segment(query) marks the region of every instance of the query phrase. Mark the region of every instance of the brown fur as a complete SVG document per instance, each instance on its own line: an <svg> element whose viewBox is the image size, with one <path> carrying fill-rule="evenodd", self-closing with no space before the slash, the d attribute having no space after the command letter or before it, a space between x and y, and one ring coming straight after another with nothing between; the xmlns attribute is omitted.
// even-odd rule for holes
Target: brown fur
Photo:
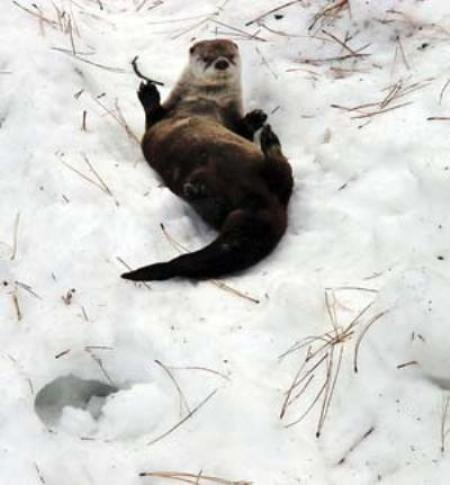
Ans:
<svg viewBox="0 0 450 485"><path fill-rule="evenodd" d="M150 165L156 170L170 189L191 204L204 220L220 231L219 237L203 250L181 256L167 263L153 264L122 276L126 278L136 280L166 279L175 276L198 278L215 277L250 266L272 251L285 231L287 220L287 205L292 189L291 169L281 151L279 140L268 125L264 126L261 138L261 149L252 142L254 132L264 124L266 116L258 109L243 117L241 99L237 45L227 40L202 41L191 48L191 62L166 102L161 106L155 85L141 85L139 96L146 112L146 131L142 143L143 152ZM231 74L214 71L219 61L226 64ZM203 66L206 74L202 74Z"/></svg>

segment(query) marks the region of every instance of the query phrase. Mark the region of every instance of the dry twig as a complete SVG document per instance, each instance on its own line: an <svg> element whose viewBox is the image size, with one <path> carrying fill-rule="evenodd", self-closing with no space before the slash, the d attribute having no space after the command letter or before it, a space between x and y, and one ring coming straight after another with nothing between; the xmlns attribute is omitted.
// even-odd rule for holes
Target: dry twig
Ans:
<svg viewBox="0 0 450 485"><path fill-rule="evenodd" d="M138 69L137 61L139 57L140 56L135 56L131 62L134 71L137 76L142 79L152 84L155 84L160 86L164 86L164 83L149 78L142 74L139 68Z"/></svg>

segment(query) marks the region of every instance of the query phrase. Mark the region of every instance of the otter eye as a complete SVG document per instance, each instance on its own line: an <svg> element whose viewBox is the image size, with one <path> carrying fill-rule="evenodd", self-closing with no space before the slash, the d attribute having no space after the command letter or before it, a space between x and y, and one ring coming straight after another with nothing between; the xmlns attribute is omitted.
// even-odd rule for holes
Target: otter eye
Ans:
<svg viewBox="0 0 450 485"><path fill-rule="evenodd" d="M190 54L192 54L194 52L195 48L193 45L189 50Z"/></svg>

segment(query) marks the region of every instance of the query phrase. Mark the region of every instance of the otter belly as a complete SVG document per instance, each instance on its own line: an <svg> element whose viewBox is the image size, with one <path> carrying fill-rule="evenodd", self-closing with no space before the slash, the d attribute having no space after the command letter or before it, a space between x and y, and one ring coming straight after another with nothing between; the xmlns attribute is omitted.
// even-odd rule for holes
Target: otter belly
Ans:
<svg viewBox="0 0 450 485"><path fill-rule="evenodd" d="M154 125L145 135L142 143L144 154L148 162L159 174L167 186L179 196L184 197L183 187L192 175L202 169L206 170L228 184L232 184L254 175L264 158L262 152L255 144L232 132L215 121L200 117L185 117L178 119L170 118Z"/></svg>

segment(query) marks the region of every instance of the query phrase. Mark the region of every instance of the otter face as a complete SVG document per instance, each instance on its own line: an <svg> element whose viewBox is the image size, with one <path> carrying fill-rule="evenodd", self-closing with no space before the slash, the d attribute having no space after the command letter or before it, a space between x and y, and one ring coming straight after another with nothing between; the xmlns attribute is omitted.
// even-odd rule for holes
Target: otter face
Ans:
<svg viewBox="0 0 450 485"><path fill-rule="evenodd" d="M197 42L190 49L190 70L194 77L200 80L216 81L223 80L235 80L239 79L240 71L240 59L238 46L234 42L224 39L218 39L214 40Z"/></svg>

